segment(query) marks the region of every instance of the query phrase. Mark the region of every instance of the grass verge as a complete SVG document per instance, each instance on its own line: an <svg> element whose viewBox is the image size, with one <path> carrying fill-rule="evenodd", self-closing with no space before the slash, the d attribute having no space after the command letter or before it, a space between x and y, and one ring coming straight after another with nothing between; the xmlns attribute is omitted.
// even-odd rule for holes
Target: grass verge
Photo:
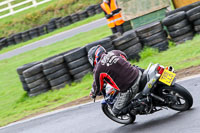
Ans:
<svg viewBox="0 0 200 133"><path fill-rule="evenodd" d="M62 52L67 51L76 47L84 46L84 45L99 39L106 37L111 34L110 30L107 26L103 26L103 27L87 32L79 34L73 37L51 45L33 50L5 60L0 61L0 119L0 127L14 121L18 120L30 114L38 112L42 110L48 110L76 99L88 94L91 83L91 79L92 79L90 75L86 78L85 82L78 84L74 84L70 87L68 86L61 90L57 91L50 91L43 95L36 97L31 98L27 97L25 93L22 89L22 87L16 72L16 68L24 64L34 61L40 61L48 57Z"/></svg>
<svg viewBox="0 0 200 133"><path fill-rule="evenodd" d="M58 43L45 47L34 50L14 57L6 60L0 61L0 71L1 75L0 80L0 102L0 126L2 126L20 119L32 114L42 111L44 112L82 97L87 96L90 90L92 79L91 75L86 76L81 83L75 83L62 89L54 91L50 91L44 94L40 95L36 97L29 98L22 89L20 82L17 76L16 69L17 67L30 62L34 61L41 60L52 55L71 49L75 47L82 46L88 43L99 39L111 34L110 30L105 26L86 33L82 33L76 36ZM171 46L169 50L164 52L159 53L153 50L148 48L144 50L141 54L142 58L139 62L133 62L141 67L146 68L150 62L157 63L164 65L173 65L176 70L182 69L191 66L199 65L200 63L199 56L200 58L200 36L196 36L193 40L177 46Z"/></svg>
<svg viewBox="0 0 200 133"><path fill-rule="evenodd" d="M104 17L104 14L102 13L97 15L96 15L92 17L90 17L86 19L73 24L66 27L61 28L49 33L44 35L28 41L27 42L23 42L15 45L12 45L8 47L6 47L1 50L0 49L0 54L6 53L7 52L18 48L29 44L43 39L54 35L68 30L81 26L85 24L87 24L94 21Z"/></svg>

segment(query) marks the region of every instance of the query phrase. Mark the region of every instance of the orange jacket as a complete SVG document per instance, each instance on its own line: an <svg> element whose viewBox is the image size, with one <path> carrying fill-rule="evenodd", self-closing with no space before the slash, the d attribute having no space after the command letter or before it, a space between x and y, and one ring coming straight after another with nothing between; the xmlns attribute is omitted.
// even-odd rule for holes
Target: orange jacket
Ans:
<svg viewBox="0 0 200 133"><path fill-rule="evenodd" d="M122 16L120 12L113 15L113 16L108 19L107 18L108 24L108 25L111 29L112 28L116 26L118 26L124 23L124 19L123 21ZM116 3L116 0L110 0L110 8L108 4L104 2L101 4L101 8L108 14L111 14L112 12L113 11L117 9L118 9L118 7Z"/></svg>

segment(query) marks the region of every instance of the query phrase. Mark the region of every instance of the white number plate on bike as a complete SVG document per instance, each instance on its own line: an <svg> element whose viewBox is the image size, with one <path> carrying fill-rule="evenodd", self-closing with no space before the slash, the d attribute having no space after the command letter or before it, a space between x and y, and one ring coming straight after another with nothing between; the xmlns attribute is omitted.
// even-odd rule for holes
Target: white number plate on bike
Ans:
<svg viewBox="0 0 200 133"><path fill-rule="evenodd" d="M171 86L171 84L172 84L174 79L176 75L176 74L172 72L167 70L168 69L165 69L160 78L159 81L169 86Z"/></svg>

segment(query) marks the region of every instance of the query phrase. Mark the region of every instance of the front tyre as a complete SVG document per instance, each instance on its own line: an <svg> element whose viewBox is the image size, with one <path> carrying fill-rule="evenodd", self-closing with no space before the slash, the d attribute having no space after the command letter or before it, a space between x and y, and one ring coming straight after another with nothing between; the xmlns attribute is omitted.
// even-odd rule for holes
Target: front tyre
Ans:
<svg viewBox="0 0 200 133"><path fill-rule="evenodd" d="M168 107L174 110L179 111L184 111L188 110L192 107L193 103L193 99L192 96L185 88L178 84L173 85L175 86L166 86L162 87L161 92L162 97L167 101L168 105Z"/></svg>
<svg viewBox="0 0 200 133"><path fill-rule="evenodd" d="M102 104L102 109L105 115L112 120L118 123L123 124L127 124L125 125L130 124L131 124L135 121L136 117L135 115L128 114L121 116L116 117L116 116L113 115L112 110L107 104Z"/></svg>

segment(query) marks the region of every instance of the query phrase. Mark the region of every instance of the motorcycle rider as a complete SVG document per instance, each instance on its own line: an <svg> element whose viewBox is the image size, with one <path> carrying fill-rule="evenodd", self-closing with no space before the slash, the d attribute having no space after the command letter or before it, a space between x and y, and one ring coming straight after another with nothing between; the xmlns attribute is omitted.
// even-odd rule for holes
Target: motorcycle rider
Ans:
<svg viewBox="0 0 200 133"><path fill-rule="evenodd" d="M124 52L117 50L113 50L107 53L105 49L101 46L99 45L91 48L88 53L88 59L90 63L93 67L93 79L94 77L93 87L90 93L90 94L94 99L97 95L101 95L101 93L104 88L104 83L106 82L119 91L119 93L117 97L117 100L114 105L112 109L113 114L117 116L117 115L121 114L122 109L123 113L127 113L128 109L126 107L128 104L129 106L131 101L137 93L139 89L139 83L142 73L140 69L140 68L131 65L127 60L126 55Z"/></svg>

